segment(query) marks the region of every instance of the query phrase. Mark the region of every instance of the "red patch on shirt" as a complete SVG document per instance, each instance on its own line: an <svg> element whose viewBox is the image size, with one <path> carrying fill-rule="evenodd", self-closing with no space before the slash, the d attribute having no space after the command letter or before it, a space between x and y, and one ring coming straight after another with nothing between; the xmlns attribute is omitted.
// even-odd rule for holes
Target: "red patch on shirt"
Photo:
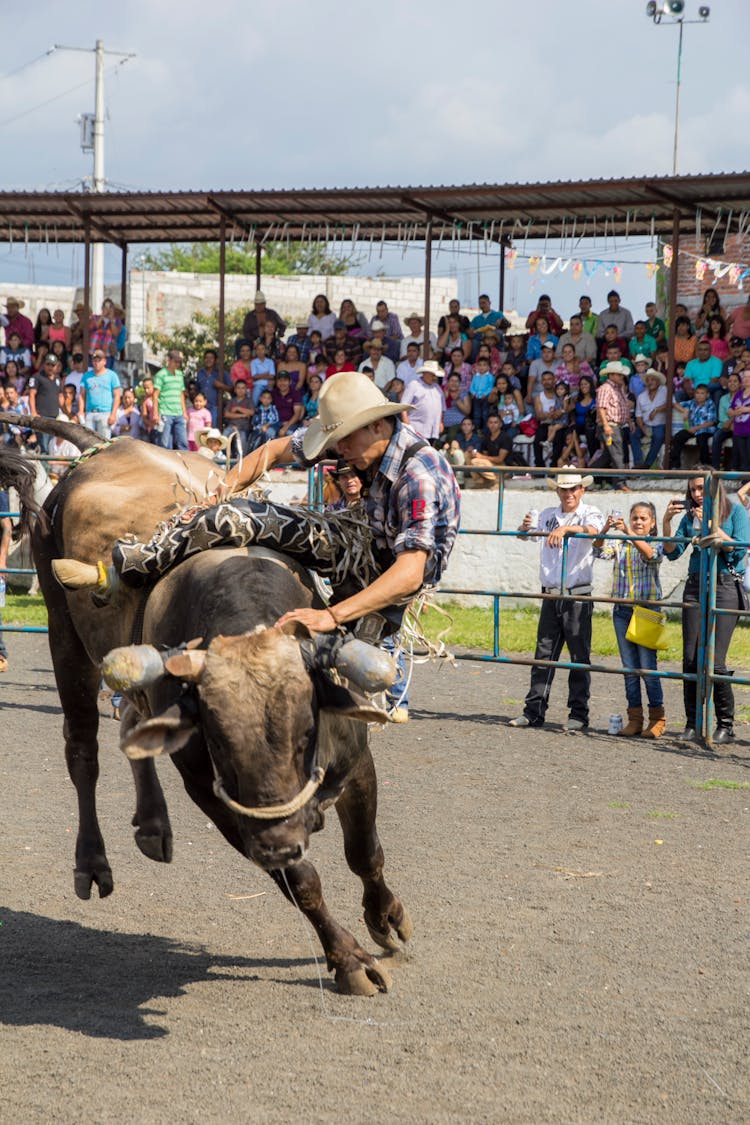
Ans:
<svg viewBox="0 0 750 1125"><path fill-rule="evenodd" d="M412 502L412 520L417 521L424 517L424 515L426 508L426 501L422 499L414 499Z"/></svg>

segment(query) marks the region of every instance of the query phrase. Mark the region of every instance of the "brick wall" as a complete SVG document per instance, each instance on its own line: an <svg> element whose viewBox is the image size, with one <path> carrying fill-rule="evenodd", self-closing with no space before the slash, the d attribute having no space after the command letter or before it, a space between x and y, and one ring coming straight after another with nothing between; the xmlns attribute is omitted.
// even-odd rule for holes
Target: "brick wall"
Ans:
<svg viewBox="0 0 750 1125"><path fill-rule="evenodd" d="M717 290L722 306L727 309L746 303L750 287L746 278L744 291L729 282L727 275L715 281L711 268L706 270L702 280L696 277L696 261L685 254L679 254L678 288L678 300L686 305L690 311L696 311L700 308L702 296L706 288L712 287ZM711 257L726 263L733 262L750 264L750 235L745 234L741 236L731 235L727 238L723 251L712 255L707 254L705 237L699 241L680 238L680 249L703 258ZM668 272L664 290L668 292L669 283Z"/></svg>

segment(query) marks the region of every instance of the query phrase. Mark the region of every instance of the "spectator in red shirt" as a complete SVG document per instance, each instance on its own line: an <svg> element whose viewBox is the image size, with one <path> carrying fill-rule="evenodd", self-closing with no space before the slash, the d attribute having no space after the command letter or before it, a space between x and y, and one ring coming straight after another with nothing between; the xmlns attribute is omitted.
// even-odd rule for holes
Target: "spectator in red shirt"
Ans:
<svg viewBox="0 0 750 1125"><path fill-rule="evenodd" d="M325 375L327 378L334 374L341 372L354 372L356 369L353 363L347 359L347 352L342 348L335 350L334 357L334 362L326 368Z"/></svg>
<svg viewBox="0 0 750 1125"><path fill-rule="evenodd" d="M19 336L23 347L33 349L35 342L34 326L29 318L21 314L20 309L24 306L24 302L14 297L8 297L5 306L7 315L0 317L0 321L6 329L6 340L8 340L11 332L15 330Z"/></svg>
<svg viewBox="0 0 750 1125"><path fill-rule="evenodd" d="M551 333L559 337L561 335L563 327L563 321L559 314L553 309L549 295L540 295L536 309L531 312L527 318L526 323L526 328L532 333L536 332L536 321L539 316L546 318Z"/></svg>

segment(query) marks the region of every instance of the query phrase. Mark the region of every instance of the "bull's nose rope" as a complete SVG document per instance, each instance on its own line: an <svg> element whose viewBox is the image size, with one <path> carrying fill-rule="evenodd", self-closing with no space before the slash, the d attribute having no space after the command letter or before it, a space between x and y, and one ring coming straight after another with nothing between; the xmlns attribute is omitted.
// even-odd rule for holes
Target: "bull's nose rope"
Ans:
<svg viewBox="0 0 750 1125"><path fill-rule="evenodd" d="M321 785L325 775L325 768L320 766L315 767L310 778L299 794L288 802L279 805L258 807L247 807L233 800L224 789L223 782L214 764L215 779L213 785L214 794L223 801L226 806L238 814L257 819L282 819L290 816L297 812L307 804Z"/></svg>

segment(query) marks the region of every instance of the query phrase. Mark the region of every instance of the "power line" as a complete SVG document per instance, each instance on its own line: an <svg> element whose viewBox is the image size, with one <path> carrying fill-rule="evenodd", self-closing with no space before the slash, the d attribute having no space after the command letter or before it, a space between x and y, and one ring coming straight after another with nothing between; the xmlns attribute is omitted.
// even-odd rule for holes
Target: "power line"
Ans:
<svg viewBox="0 0 750 1125"><path fill-rule="evenodd" d="M54 48L51 48L25 63L23 64L15 70L3 75L0 75L0 80L6 80L15 76L39 61L47 57L53 53Z"/></svg>
<svg viewBox="0 0 750 1125"><path fill-rule="evenodd" d="M0 122L0 129L4 128L48 105L74 92L87 86L91 85L92 80L90 78L78 84L39 103L5 120ZM112 73L128 60L122 60L121 62L113 65L106 73Z"/></svg>

